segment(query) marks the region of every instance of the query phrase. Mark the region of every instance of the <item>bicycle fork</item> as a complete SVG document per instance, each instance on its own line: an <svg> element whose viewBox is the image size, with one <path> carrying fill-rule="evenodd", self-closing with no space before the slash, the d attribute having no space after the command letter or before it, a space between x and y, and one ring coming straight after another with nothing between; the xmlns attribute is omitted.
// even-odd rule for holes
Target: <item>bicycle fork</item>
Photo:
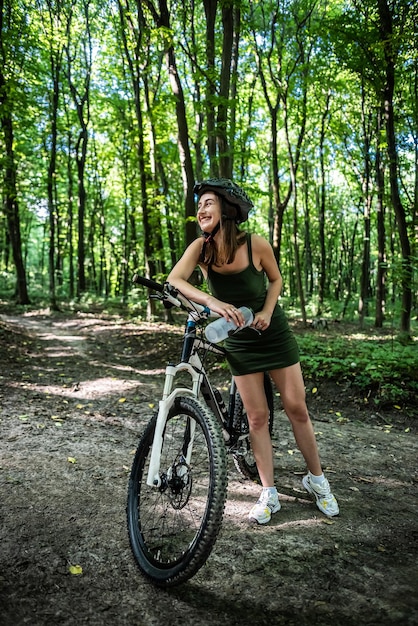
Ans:
<svg viewBox="0 0 418 626"><path fill-rule="evenodd" d="M147 479L147 484L156 488L161 487L160 463L163 440L163 435L167 419L169 412L177 397L187 395L197 398L199 393L201 381L201 375L190 363L182 362L177 365L168 365L165 374L165 381L162 400L159 401L159 406L155 430L150 458L150 462ZM192 381L192 388L180 387L173 389L176 375L182 371L186 371L190 374ZM190 439L185 452L185 462L190 465L193 443L195 425L192 421L190 433Z"/></svg>

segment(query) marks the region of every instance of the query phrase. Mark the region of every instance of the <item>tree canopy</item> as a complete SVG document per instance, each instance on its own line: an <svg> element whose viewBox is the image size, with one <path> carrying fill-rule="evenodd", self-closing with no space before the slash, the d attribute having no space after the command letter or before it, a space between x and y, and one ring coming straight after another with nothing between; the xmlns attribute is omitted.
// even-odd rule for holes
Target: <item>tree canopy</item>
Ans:
<svg viewBox="0 0 418 626"><path fill-rule="evenodd" d="M0 257L1 294L24 304L46 289L50 306L89 293L128 301L134 270L162 280L196 234L193 182L209 176L227 176L244 186L256 206L247 228L269 238L284 277L284 295L297 306L303 318L331 313L339 318L371 317L378 328L390 317L407 334L417 305L418 181L418 6L410 0L265 0L77 0L0 0L0 166L1 170Z"/></svg>

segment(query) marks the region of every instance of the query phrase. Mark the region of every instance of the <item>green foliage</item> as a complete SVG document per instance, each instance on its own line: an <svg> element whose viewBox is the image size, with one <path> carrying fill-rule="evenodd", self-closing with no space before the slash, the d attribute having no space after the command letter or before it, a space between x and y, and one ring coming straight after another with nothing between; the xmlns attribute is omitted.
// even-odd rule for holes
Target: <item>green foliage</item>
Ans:
<svg viewBox="0 0 418 626"><path fill-rule="evenodd" d="M222 19L222 3L171 2L169 26L162 26L151 9L159 3L46 2L28 3L10 0L4 13L1 51L5 88L12 113L21 238L31 300L49 299L51 274L55 274L55 296L60 300L75 296L79 267L85 268L87 288L92 297L128 298L128 278L138 266L164 276L184 251L185 231L191 216L185 212L184 157L179 149L178 108L184 105L192 161L190 177L206 177L222 155L209 155L209 140L219 141L218 124L225 124L232 174L245 185L256 205L248 224L249 230L267 237L275 246L284 280L284 292L299 316L303 295L308 317L320 314L355 321L361 287L364 243L364 206L370 198L371 221L368 301L374 306L377 295L376 277L379 260L384 258L386 319L399 319L404 272L399 235L390 201L390 182L385 128L375 136L384 68L376 2L292 0L232 3L242 17L236 26L237 56L230 65L231 90L227 95L221 90L222 68L228 63ZM389 4L393 14L396 73L395 99L400 191L407 215L414 275L406 276L416 300L416 246L413 242L415 218L417 118L416 95L417 51L412 3L402 1ZM78 240L79 174L76 153L82 137L79 114L86 122L85 206L83 242ZM378 143L384 175L385 251L379 249L376 222L375 162ZM0 270L10 272L12 257L6 221L0 210ZM173 71L167 65L167 49L174 53L183 94L172 89ZM214 8L213 58L209 63L208 24L204 9ZM52 154L54 92L58 96L56 116L56 154ZM295 280L296 248L299 252L304 295ZM316 296L322 271L327 276L320 303ZM276 232L280 204L284 204L282 233ZM13 274L4 283L9 298L14 293ZM0 166L5 158L4 139L0 132ZM47 194L50 175L54 183L51 198ZM365 154L371 173L365 181ZM318 215L323 198L325 220ZM80 248L86 253L82 263L77 255ZM324 136L321 143L321 122L325 119ZM227 104L227 120L221 115ZM54 172L48 173L54 156ZM277 163L272 161L275 144Z"/></svg>
<svg viewBox="0 0 418 626"><path fill-rule="evenodd" d="M352 335L318 334L310 331L297 336L301 354L301 362L305 378L317 384L320 380L332 380L348 384L378 406L388 403L414 403L418 393L418 347L417 342L404 346L394 338L354 333Z"/></svg>

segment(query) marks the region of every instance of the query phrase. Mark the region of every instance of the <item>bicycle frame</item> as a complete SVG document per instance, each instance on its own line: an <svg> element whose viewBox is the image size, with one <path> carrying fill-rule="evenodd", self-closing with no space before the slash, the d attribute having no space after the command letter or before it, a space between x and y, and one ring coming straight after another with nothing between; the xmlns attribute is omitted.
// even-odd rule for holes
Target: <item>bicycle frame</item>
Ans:
<svg viewBox="0 0 418 626"><path fill-rule="evenodd" d="M206 403L210 407L222 426L225 440L229 439L229 434L225 429L220 406L207 376L199 355L198 351L202 349L224 356L225 352L224 348L198 338L196 334L196 322L193 315L189 315L185 331L181 362L177 365L167 365L165 372L165 380L162 398L159 403L156 425L150 458L150 462L147 480L147 484L156 488L161 487L160 468L160 461L164 430L168 414L177 397L187 395L197 398L201 392ZM191 379L191 387L175 387L175 378L181 372L187 372ZM191 432L185 460L189 465L192 451L194 431Z"/></svg>

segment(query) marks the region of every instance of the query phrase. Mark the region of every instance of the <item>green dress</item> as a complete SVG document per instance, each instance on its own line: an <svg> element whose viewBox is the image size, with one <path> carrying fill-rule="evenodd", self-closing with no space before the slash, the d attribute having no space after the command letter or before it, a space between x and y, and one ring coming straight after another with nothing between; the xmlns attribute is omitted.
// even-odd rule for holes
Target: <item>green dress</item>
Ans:
<svg viewBox="0 0 418 626"><path fill-rule="evenodd" d="M233 375L238 376L262 371L263 372L286 367L299 362L299 350L295 339L282 309L277 302L272 316L270 326L265 331L259 332L252 328L246 328L226 340L225 345L227 353L227 360ZM262 309L267 293L267 283L265 273L256 269L252 262L251 235L247 233L249 264L247 268L240 272L226 275L215 271L212 267L208 267L208 284L212 294L219 300L230 303L236 307L245 306L250 308L256 313Z"/></svg>

